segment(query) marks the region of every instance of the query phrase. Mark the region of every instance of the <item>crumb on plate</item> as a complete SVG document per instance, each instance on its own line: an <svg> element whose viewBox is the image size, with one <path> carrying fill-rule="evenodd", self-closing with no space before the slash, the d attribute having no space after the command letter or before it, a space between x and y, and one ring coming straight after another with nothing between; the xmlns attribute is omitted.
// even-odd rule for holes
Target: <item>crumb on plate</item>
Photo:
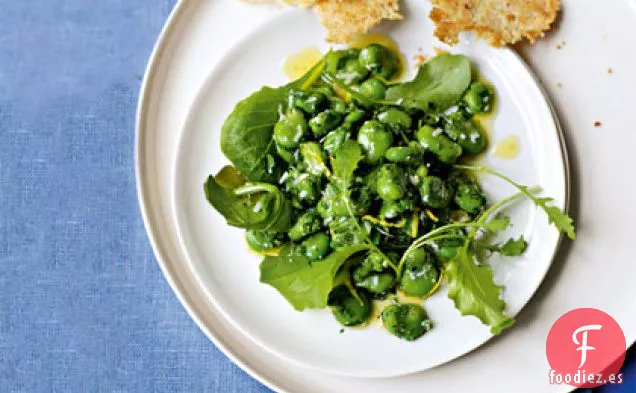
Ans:
<svg viewBox="0 0 636 393"><path fill-rule="evenodd" d="M599 121L595 121L594 124L595 127L601 127L602 125L603 124Z"/></svg>
<svg viewBox="0 0 636 393"><path fill-rule="evenodd" d="M426 57L424 55L420 54L413 55L414 67L418 67L426 61Z"/></svg>

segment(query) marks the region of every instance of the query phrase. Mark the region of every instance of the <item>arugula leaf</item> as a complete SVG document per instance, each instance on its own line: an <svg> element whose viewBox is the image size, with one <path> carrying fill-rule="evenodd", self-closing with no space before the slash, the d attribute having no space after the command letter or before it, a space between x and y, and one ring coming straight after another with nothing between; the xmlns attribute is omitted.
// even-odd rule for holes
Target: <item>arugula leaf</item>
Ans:
<svg viewBox="0 0 636 393"><path fill-rule="evenodd" d="M288 198L276 187L267 183L247 183L233 167L225 167L215 176L209 176L204 185L204 189L207 200L218 212L224 216L228 224L237 227L262 231L269 230L280 232L288 230L291 225L292 206Z"/></svg>
<svg viewBox="0 0 636 393"><path fill-rule="evenodd" d="M363 157L361 146L356 142L352 140L348 140L336 150L331 158L331 164L333 173L330 177L332 187L330 190L336 194L331 195L334 202L343 206L359 231L363 233L359 224L358 219L355 213L356 209L351 200L351 191L350 187L353 180L353 175L358 165ZM325 192L325 196L330 194Z"/></svg>
<svg viewBox="0 0 636 393"><path fill-rule="evenodd" d="M495 244L489 245L480 245L484 248L492 252L497 252L504 256L519 256L523 254L527 248L528 243L522 235L518 239L510 238L504 243Z"/></svg>
<svg viewBox="0 0 636 393"><path fill-rule="evenodd" d="M573 219L563 212L557 207L552 205L554 199L550 197L537 197L528 192L528 186L520 186L519 189L527 195L535 204L543 209L547 215L549 223L553 224L560 231L565 232L570 239L574 240L576 237L575 229L573 223Z"/></svg>
<svg viewBox="0 0 636 393"><path fill-rule="evenodd" d="M309 308L323 308L327 306L328 296L334 286L336 275L343 264L355 254L369 249L369 245L360 245L345 247L333 252L323 260L312 262L301 253L298 245L288 244L283 248L278 256L266 256L260 266L260 281L276 288L297 311L302 311Z"/></svg>
<svg viewBox="0 0 636 393"><path fill-rule="evenodd" d="M284 104L287 96L287 86L276 88L264 87L238 103L223 124L221 131L221 150L240 172L252 181L261 181L273 183L278 175L269 169L266 159L267 155L274 156L275 148L272 137L274 124L278 121L279 113L279 107Z"/></svg>
<svg viewBox="0 0 636 393"><path fill-rule="evenodd" d="M355 170L363 158L362 147L355 141L351 140L347 140L344 144L337 149L331 159L331 164L334 176L341 184L346 186L350 184Z"/></svg>
<svg viewBox="0 0 636 393"><path fill-rule="evenodd" d="M324 66L324 58L302 77L284 86L273 88L265 86L238 103L225 121L221 129L221 150L240 172L244 174L250 181L274 183L278 180L278 173L272 167L270 162L275 156L275 145L273 141L273 129L279 117L279 110L286 102L290 89L306 89L318 78Z"/></svg>
<svg viewBox="0 0 636 393"><path fill-rule="evenodd" d="M506 176L493 169L484 166L464 165L455 165L455 168L480 172L484 172L500 178L519 190L523 194L527 197L537 206L544 210L548 217L548 221L556 227L560 232L564 232L572 240L576 239L576 234L573 219L557 207L553 205L554 199L549 197L539 197L535 195L531 187L525 186L518 183Z"/></svg>
<svg viewBox="0 0 636 393"><path fill-rule="evenodd" d="M322 80L345 92L363 105L392 105L402 107L419 109L429 113L441 112L455 104L469 87L472 80L471 64L468 58L462 55L443 54L435 57L430 61L421 65L415 78L409 82L393 84L387 90L385 100L378 100L367 97L350 87L333 75L328 73L323 74Z"/></svg>
<svg viewBox="0 0 636 393"><path fill-rule="evenodd" d="M412 81L394 85L387 89L385 100L404 107L420 109L429 113L443 111L456 103L470 85L472 79L470 59L462 55L442 54L421 65L416 76Z"/></svg>
<svg viewBox="0 0 636 393"><path fill-rule="evenodd" d="M482 223L480 227L492 232L499 232L504 230L509 227L510 221L510 217L499 215L487 222Z"/></svg>
<svg viewBox="0 0 636 393"><path fill-rule="evenodd" d="M461 247L456 257L447 263L445 273L449 288L448 295L463 316L470 315L476 316L483 324L490 326L491 333L495 335L499 334L504 330L514 325L514 320L504 314L505 304L500 298L502 288L494 283L492 271L486 265L477 265L470 250Z"/></svg>

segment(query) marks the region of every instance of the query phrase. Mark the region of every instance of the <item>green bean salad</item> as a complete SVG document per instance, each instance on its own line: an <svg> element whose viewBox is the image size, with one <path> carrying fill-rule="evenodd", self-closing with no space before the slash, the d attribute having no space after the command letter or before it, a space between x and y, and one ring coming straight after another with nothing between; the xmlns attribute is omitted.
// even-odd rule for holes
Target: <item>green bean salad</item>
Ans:
<svg viewBox="0 0 636 393"><path fill-rule="evenodd" d="M496 335L515 324L505 312L505 304L489 267L478 259L495 252L508 257L523 254L528 242L522 237L495 244L490 240L509 226L511 220L500 213L502 208L518 198L528 198L546 213L550 222L572 239L576 237L572 219L552 204L552 198L538 195L539 189L522 185L485 166L465 164L466 160L485 151L488 137L473 116L491 111L495 98L494 88L475 79L468 57L444 53L421 65L413 81L391 82L399 67L398 55L380 44L370 44L362 49L331 50L301 78L279 88L264 87L238 103L221 128L221 149L232 164L206 180L204 187L207 200L224 217L229 225L245 229L248 247L265 255L260 267L260 281L273 287L298 311L313 308L328 308L339 323L347 327L367 324L378 301L398 292L423 299L416 304L394 302L380 311L382 323L388 332L404 340L415 340L434 327L423 306L425 298L431 296L445 279L450 297L461 314L476 316ZM480 172L499 177L515 187L518 193L499 201L488 201L474 174Z"/></svg>

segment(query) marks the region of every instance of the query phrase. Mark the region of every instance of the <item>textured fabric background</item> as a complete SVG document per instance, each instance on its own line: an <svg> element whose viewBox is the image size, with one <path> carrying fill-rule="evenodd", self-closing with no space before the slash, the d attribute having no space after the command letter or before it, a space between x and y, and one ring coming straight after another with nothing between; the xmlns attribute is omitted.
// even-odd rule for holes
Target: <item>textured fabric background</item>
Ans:
<svg viewBox="0 0 636 393"><path fill-rule="evenodd" d="M172 293L156 263L144 231L137 206L133 162L134 118L138 91L145 66L155 40L175 1L167 0L0 0L0 392L264 392L268 391L225 358L196 327ZM626 386L603 390L609 392L636 392L636 362L632 360Z"/></svg>

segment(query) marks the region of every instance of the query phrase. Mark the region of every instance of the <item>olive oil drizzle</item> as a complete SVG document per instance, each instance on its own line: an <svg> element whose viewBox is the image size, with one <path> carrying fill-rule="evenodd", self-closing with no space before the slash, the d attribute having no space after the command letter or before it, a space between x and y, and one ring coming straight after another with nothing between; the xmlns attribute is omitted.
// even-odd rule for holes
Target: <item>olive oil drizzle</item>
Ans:
<svg viewBox="0 0 636 393"><path fill-rule="evenodd" d="M519 155L520 151L520 145L519 138L514 135L510 135L497 142L494 147L493 146L492 155L497 158L510 160L515 158Z"/></svg>
<svg viewBox="0 0 636 393"><path fill-rule="evenodd" d="M323 55L316 46L308 46L295 53L291 54L284 59L283 64L283 73L291 80L297 79L306 73L313 66L320 61Z"/></svg>

